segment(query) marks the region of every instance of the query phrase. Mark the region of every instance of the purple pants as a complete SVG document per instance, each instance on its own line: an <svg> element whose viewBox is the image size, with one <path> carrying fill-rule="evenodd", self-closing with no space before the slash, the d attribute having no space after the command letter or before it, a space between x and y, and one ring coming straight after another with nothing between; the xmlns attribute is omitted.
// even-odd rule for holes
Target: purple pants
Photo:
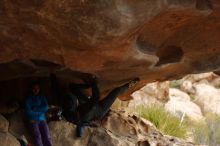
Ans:
<svg viewBox="0 0 220 146"><path fill-rule="evenodd" d="M51 137L49 131L48 125L47 125L46 121L41 121L34 123L30 123L30 131L33 135L35 140L35 145L38 146L52 146Z"/></svg>

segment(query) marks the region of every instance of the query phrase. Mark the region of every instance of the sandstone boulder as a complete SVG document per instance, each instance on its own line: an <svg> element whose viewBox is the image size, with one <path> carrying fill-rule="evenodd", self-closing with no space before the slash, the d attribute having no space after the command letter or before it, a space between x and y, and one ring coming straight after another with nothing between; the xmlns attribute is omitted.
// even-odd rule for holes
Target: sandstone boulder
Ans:
<svg viewBox="0 0 220 146"><path fill-rule="evenodd" d="M194 86L193 86L192 82L188 80L184 80L180 87L181 90L189 94L194 94L195 92Z"/></svg>
<svg viewBox="0 0 220 146"><path fill-rule="evenodd" d="M127 146L125 145L130 146L135 146L135 144L130 141L126 139L124 139L119 135L120 136L116 135L112 134L113 133L106 131L108 130L100 129L96 129L93 133L91 137L89 143L88 141L88 146L95 146L93 145L100 146Z"/></svg>
<svg viewBox="0 0 220 146"><path fill-rule="evenodd" d="M9 133L1 133L0 131L0 145L3 146L20 146L19 140L18 142L17 139Z"/></svg>
<svg viewBox="0 0 220 146"><path fill-rule="evenodd" d="M184 119L185 117L186 116L190 118L190 119L197 120L201 120L203 117L200 107L194 103L188 100L182 100L181 98L177 98L173 97L165 104L165 109L172 114L180 118L180 119Z"/></svg>
<svg viewBox="0 0 220 146"><path fill-rule="evenodd" d="M128 102L127 107L132 108L133 108L139 105L150 105L155 104L160 105L169 100L169 82L167 81L165 82L156 82L145 85L144 87L137 91L136 91L131 95L133 99L129 101Z"/></svg>
<svg viewBox="0 0 220 146"><path fill-rule="evenodd" d="M151 96L142 90L137 90L139 91L135 91L132 95L133 99L129 101L128 100L128 104L127 107L130 108L134 108L140 105L148 105L157 104L161 104L160 101L155 98L156 97Z"/></svg>
<svg viewBox="0 0 220 146"><path fill-rule="evenodd" d="M29 132L28 127L28 122L25 116L25 115L24 111L19 111L15 113L9 118L10 125L9 128L9 132L13 135L18 138L21 138L23 135L27 139L29 143L33 143L33 139Z"/></svg>
<svg viewBox="0 0 220 146"><path fill-rule="evenodd" d="M121 101L117 99L113 105L112 108L115 109L123 109L125 110L129 108L134 108L140 105L160 105L168 101L169 99L169 82L167 81L163 82L155 82L147 84L139 90L136 91L131 94L132 100L126 101Z"/></svg>
<svg viewBox="0 0 220 146"><path fill-rule="evenodd" d="M199 120L203 118L203 116L201 110L199 106L192 102L191 101L190 96L186 93L178 89L174 88L170 88L169 91L169 96L170 100L165 104L165 109L172 114L180 118L184 118L186 116L194 120Z"/></svg>
<svg viewBox="0 0 220 146"><path fill-rule="evenodd" d="M148 84L141 89L141 91L142 91L150 96L154 97L155 98L160 101L165 102L169 100L169 81L164 81L166 82L155 82Z"/></svg>
<svg viewBox="0 0 220 146"><path fill-rule="evenodd" d="M0 132L8 132L9 123L7 119L1 115L0 116Z"/></svg>
<svg viewBox="0 0 220 146"><path fill-rule="evenodd" d="M64 146L62 145L69 146L95 146L93 145L100 146L104 146L102 145L109 146L124 146L128 145L131 146L135 146L135 144L127 140L128 139L121 138L121 135L117 134L116 135L103 128L99 127L100 128L94 128L86 127L82 138L77 138L76 135L76 126L68 122L62 121L58 122L51 122L49 125L52 137L52 139L54 146Z"/></svg>
<svg viewBox="0 0 220 146"><path fill-rule="evenodd" d="M174 145L181 146L193 146L193 144L189 143L183 141L173 137L169 137L165 136L157 130L152 124L145 120L134 115L128 115L122 112L117 112L111 111L108 115L102 122L101 127L94 128L86 127L82 138L76 138L75 132L76 126L70 123L65 121L51 122L49 125L51 133L54 146L64 146L62 145L69 146L109 146L157 146L161 145L161 146L165 145L176 146Z"/></svg>
<svg viewBox="0 0 220 146"><path fill-rule="evenodd" d="M201 108L204 113L209 113L209 112L217 114L220 114L220 90L210 85L204 84L197 84L196 86L195 84L196 94L195 93L196 98L195 103L197 103Z"/></svg>
<svg viewBox="0 0 220 146"><path fill-rule="evenodd" d="M192 74L188 75L183 78L183 80L188 81L190 81L192 83L196 83L207 82L205 83L211 82L217 78L218 78L218 76L212 72L208 72L208 73Z"/></svg>
<svg viewBox="0 0 220 146"><path fill-rule="evenodd" d="M170 88L169 91L169 97L172 98L178 99L184 101L190 101L190 96L186 93L178 89L174 88Z"/></svg>
<svg viewBox="0 0 220 146"><path fill-rule="evenodd" d="M89 129L91 128L86 128L85 130L82 138L77 138L76 135L76 126L71 123L64 121L60 121L58 122L50 122L49 125L50 130L52 138L52 139L54 146L64 146L62 145L69 146L82 146L87 145L90 137L90 133L94 130Z"/></svg>

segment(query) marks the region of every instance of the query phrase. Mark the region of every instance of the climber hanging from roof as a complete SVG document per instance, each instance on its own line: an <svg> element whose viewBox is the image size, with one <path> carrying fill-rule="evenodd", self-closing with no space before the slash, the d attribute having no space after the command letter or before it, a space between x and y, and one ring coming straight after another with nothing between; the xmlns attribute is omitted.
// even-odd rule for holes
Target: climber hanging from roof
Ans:
<svg viewBox="0 0 220 146"><path fill-rule="evenodd" d="M83 131L83 127L86 125L94 125L94 121L101 120L106 114L109 110L111 106L119 95L123 93L130 87L137 83L139 80L139 78L136 78L127 83L112 90L103 100L98 100L100 99L100 95L99 90L97 83L97 79L94 75L88 80L87 78L86 83L87 84L80 84L70 83L68 87L69 88L66 88L64 92L59 89L61 89L57 81L56 76L55 74L51 74L50 77L52 85L53 90L57 95L58 96L64 98L62 99L63 103L62 105L63 111L63 116L69 121L76 124L77 126L77 136L81 138ZM84 93L85 89L89 89L90 87L92 90L92 95L90 96Z"/></svg>

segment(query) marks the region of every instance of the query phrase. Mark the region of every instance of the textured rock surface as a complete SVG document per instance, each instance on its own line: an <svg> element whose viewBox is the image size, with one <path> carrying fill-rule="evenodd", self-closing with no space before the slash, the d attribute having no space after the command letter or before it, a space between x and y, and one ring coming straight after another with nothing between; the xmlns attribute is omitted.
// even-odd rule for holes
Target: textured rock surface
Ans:
<svg viewBox="0 0 220 146"><path fill-rule="evenodd" d="M28 127L28 122L23 111L19 111L15 113L9 118L10 127L9 125L9 132L14 136L18 138L21 138L23 134L27 139L28 139L29 143L33 143L33 140L27 127Z"/></svg>
<svg viewBox="0 0 220 146"><path fill-rule="evenodd" d="M0 117L0 132L8 132L9 123L7 119L5 119L5 116L4 118L1 114Z"/></svg>
<svg viewBox="0 0 220 146"><path fill-rule="evenodd" d="M74 125L64 121L56 122L51 122L49 125L52 135L52 139L55 146L95 146L93 145L100 146L157 146L161 145L180 146L193 146L193 144L182 141L172 137L165 136L156 130L152 124L145 120L139 118L135 116L128 115L121 113L111 112L108 116L102 123L102 127L96 128L86 128L83 138L75 138L75 127Z"/></svg>
<svg viewBox="0 0 220 146"><path fill-rule="evenodd" d="M15 137L14 137L9 133L1 133L0 131L0 140L1 146L20 146L20 144Z"/></svg>
<svg viewBox="0 0 220 146"><path fill-rule="evenodd" d="M2 0L0 3L0 44L1 48L0 55L0 71L1 73L0 80L6 80L23 76L38 75L46 74L48 67L61 68L53 63L70 68L75 71L95 74L99 76L103 92L134 77L139 76L147 82L158 80L164 80L173 78L177 78L185 74L219 69L220 65L220 43L219 39L220 35L220 4L218 0L121 0L59 0L35 0L31 1L25 0Z"/></svg>

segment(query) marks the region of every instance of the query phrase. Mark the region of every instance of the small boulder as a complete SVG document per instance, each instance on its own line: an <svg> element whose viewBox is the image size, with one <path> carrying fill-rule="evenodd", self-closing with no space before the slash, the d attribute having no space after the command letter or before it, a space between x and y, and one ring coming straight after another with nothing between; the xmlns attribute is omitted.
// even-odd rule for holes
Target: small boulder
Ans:
<svg viewBox="0 0 220 146"><path fill-rule="evenodd" d="M76 127L74 124L64 121L59 121L57 122L50 122L49 126L51 134L52 140L54 146L95 146L122 146L126 145L133 146L135 145L126 140L121 139L115 135L108 131L107 131L103 128L99 127L97 128L85 127L83 135L81 138L77 138L76 135Z"/></svg>
<svg viewBox="0 0 220 146"><path fill-rule="evenodd" d="M25 115L24 111L21 110L17 112L12 115L9 119L10 124L9 128L9 132L16 137L19 138L22 136L26 136L25 137L28 141L29 143L33 143L33 139L28 129L28 123L26 118Z"/></svg>
<svg viewBox="0 0 220 146"><path fill-rule="evenodd" d="M161 104L161 102L154 97L149 95L145 92L142 90L141 90L134 92L132 95L133 99L129 101L129 102L127 107L132 108L134 108L140 105L154 105Z"/></svg>
<svg viewBox="0 0 220 146"><path fill-rule="evenodd" d="M217 75L211 72L207 73L195 74L188 75L182 79L190 81L194 84L195 83L203 82L207 82L205 83L211 82L218 77Z"/></svg>
<svg viewBox="0 0 220 146"><path fill-rule="evenodd" d="M57 121L55 122L53 121L49 123L49 127L52 139L53 145L56 146L86 146L89 140L91 132L92 132L90 128L87 128L84 130L83 137L79 138L76 137L76 126L74 124L64 121Z"/></svg>
<svg viewBox="0 0 220 146"><path fill-rule="evenodd" d="M166 82L156 82L148 84L141 89L143 91L150 96L154 97L158 100L164 102L168 101L169 99L169 81L164 81Z"/></svg>
<svg viewBox="0 0 220 146"><path fill-rule="evenodd" d="M197 84L196 86L195 84L196 91L195 96L196 98L195 103L197 103L200 107L204 113L214 113L220 115L220 90L210 85L204 84Z"/></svg>
<svg viewBox="0 0 220 146"><path fill-rule="evenodd" d="M172 99L170 98L178 99L184 101L190 101L190 96L184 92L178 89L174 88L170 88L169 91L169 98Z"/></svg>
<svg viewBox="0 0 220 146"><path fill-rule="evenodd" d="M190 119L197 120L201 120L203 117L200 107L194 103L190 101L180 100L182 99L178 98L172 97L165 105L165 109L172 114L180 118L184 118L186 116L190 118Z"/></svg>
<svg viewBox="0 0 220 146"><path fill-rule="evenodd" d="M190 94L194 94L195 93L195 89L191 81L185 80L184 80L180 87L181 90L185 92Z"/></svg>
<svg viewBox="0 0 220 146"><path fill-rule="evenodd" d="M162 105L169 100L169 82L167 81L165 82L156 82L145 85L144 87L137 91L132 94L133 100L128 101L127 107L131 108L135 108L136 106L143 105Z"/></svg>
<svg viewBox="0 0 220 146"><path fill-rule="evenodd" d="M8 132L9 123L7 119L1 115L0 116L0 132Z"/></svg>

